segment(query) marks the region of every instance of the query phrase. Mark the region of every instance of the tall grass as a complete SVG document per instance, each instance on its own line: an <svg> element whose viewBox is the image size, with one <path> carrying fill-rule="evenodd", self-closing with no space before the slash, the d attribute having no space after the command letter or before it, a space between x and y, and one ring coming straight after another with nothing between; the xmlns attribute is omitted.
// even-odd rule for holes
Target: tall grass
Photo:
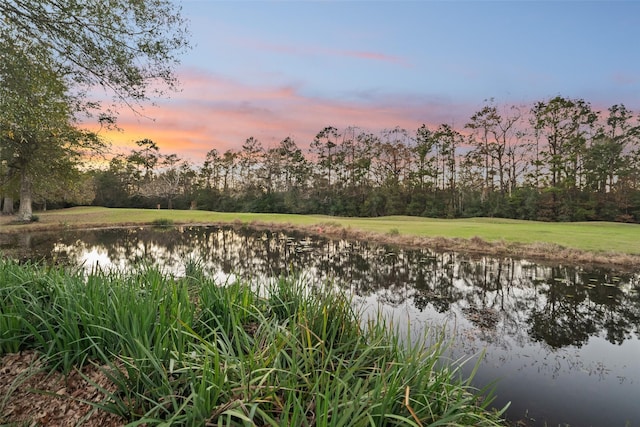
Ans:
<svg viewBox="0 0 640 427"><path fill-rule="evenodd" d="M284 278L260 292L247 283L216 284L191 262L184 278L169 277L150 267L128 274L94 272L86 278L79 272L0 260L0 354L34 347L44 355L50 367L65 372L89 362L100 366L117 388L116 392L104 390L105 399L101 406L130 420L130 425L243 425L350 426L501 425L500 414L487 410L490 399L485 399L458 374L459 364L441 364L446 347L442 338L429 345L426 331L422 338L408 342L381 318L364 326L349 297L331 287L313 287L298 277Z"/></svg>

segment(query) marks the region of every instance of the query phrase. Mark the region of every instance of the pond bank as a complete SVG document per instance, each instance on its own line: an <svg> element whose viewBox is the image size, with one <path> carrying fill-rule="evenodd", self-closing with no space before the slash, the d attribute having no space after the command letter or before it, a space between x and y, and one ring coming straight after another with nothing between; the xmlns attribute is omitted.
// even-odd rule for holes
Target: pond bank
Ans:
<svg viewBox="0 0 640 427"><path fill-rule="evenodd" d="M17 225L11 223L12 217L0 216L0 233L21 233L27 231L45 231L91 228L106 228L136 226L149 226L159 219L165 219L173 225L193 225L247 227L262 229L303 232L313 236L364 241L374 243L393 245L409 249L429 248L438 251L452 251L479 256L510 257L557 264L600 266L628 271L637 270L640 265L640 255L637 248L629 246L626 250L582 249L578 247L558 244L564 234L580 235L584 246L600 248L614 247L615 240L625 236L640 246L640 226L629 224L615 224L615 231L609 231L610 223L604 224L601 231L591 223L588 228L568 231L568 227L582 227L574 224L543 224L534 222L508 221L504 224L496 224L485 218L486 224L475 220L436 220L433 225L426 219L408 217L373 219L336 218L299 215L247 214L229 214L199 211L163 211L132 209L87 208L73 208L40 213L38 222ZM439 228L442 233L466 235L473 233L468 237L443 237L439 235ZM484 228L493 230L485 232L488 237L483 237ZM425 231L425 222L430 228ZM638 240L632 239L638 233Z"/></svg>
<svg viewBox="0 0 640 427"><path fill-rule="evenodd" d="M407 249L421 249L428 248L438 252L451 251L469 255L499 257L510 257L518 259L527 259L538 262L550 262L554 264L599 266L627 270L637 269L640 264L640 255L609 252L597 252L568 248L552 243L533 243L529 244L503 241L491 242L478 237L466 238L426 237L388 233L377 233L348 228L332 223L301 227L289 224L253 222L249 224L250 228L305 232L311 235L332 238L363 241L386 245L392 245ZM244 227L248 225L235 222L227 225L233 225L237 227Z"/></svg>

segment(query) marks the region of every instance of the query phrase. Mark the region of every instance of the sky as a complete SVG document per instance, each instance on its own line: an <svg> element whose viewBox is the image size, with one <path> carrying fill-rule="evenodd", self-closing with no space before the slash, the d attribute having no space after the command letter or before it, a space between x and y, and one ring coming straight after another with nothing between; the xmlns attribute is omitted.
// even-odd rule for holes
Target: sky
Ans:
<svg viewBox="0 0 640 427"><path fill-rule="evenodd" d="M137 140L148 138L156 142L163 154L173 153L195 163L202 162L208 150L239 150L247 137L257 138L265 148L274 147L287 136L293 138L300 148L306 148L320 130L329 125L342 130L352 125L373 134L399 126L412 133L423 124L435 128L444 122L459 130L492 97L498 105L530 105L558 96L586 100L598 111L605 111L610 105L619 104L640 113L640 1L480 1L398 1L260 1L182 0L182 14L189 21L192 49L182 56L176 71L181 90L144 108L145 117L123 110L118 123L123 131L106 135L116 150L130 150Z"/></svg>

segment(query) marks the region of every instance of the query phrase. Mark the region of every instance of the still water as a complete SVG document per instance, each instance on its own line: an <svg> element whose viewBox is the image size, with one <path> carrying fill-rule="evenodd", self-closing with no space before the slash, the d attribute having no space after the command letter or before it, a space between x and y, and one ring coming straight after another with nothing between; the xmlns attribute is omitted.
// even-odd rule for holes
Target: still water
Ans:
<svg viewBox="0 0 640 427"><path fill-rule="evenodd" d="M352 294L365 313L380 309L405 328L410 324L413 334L430 327L443 325L457 337L451 353L454 358L471 358L465 369L470 370L482 349L486 351L473 383L480 388L496 380L497 407L512 401L507 417L528 426L640 426L640 275L595 268L577 268L560 265L544 265L508 258L471 257L451 252L440 253L429 250L407 250L364 243L325 239L300 234L213 227L180 227L165 230L137 228L26 234L0 237L0 251L21 259L41 259L74 264L88 270L95 268L125 270L138 263L153 262L169 274L182 275L187 259L197 262L221 283L242 278L259 281L296 271L316 281L331 280Z"/></svg>

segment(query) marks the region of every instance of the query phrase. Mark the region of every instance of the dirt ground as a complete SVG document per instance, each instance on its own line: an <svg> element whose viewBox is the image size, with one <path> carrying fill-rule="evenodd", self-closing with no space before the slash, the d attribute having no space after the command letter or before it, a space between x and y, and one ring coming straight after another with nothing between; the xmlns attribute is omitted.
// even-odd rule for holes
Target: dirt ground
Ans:
<svg viewBox="0 0 640 427"><path fill-rule="evenodd" d="M81 425L88 427L112 427L126 424L125 420L115 415L99 409L87 402L99 403L104 400L104 395L93 383L112 392L115 388L97 366L87 366L80 372L75 370L66 377L58 373L49 373L43 367L42 362L33 351L7 354L0 360L0 425L17 426L44 426L61 427Z"/></svg>

